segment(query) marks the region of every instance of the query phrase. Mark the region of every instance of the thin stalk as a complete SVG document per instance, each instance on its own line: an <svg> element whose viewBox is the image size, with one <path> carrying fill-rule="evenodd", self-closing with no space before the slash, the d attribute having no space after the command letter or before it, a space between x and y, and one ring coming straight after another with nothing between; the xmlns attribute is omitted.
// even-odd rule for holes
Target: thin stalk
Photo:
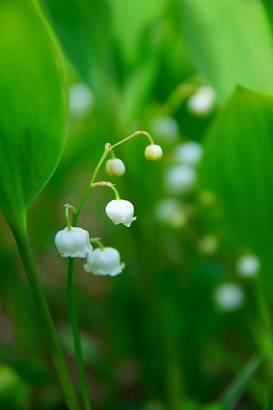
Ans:
<svg viewBox="0 0 273 410"><path fill-rule="evenodd" d="M67 297L69 313L72 328L73 340L76 358L77 365L79 373L81 393L83 400L85 410L91 410L92 408L90 401L88 387L85 373L81 342L80 334L77 317L77 312L75 296L74 291L74 261L72 257L68 259L67 284Z"/></svg>
<svg viewBox="0 0 273 410"><path fill-rule="evenodd" d="M93 188L100 187L106 187L110 188L114 192L116 199L116 200L120 200L120 196L118 191L112 183L105 181L101 181L99 182L93 183L92 186Z"/></svg>
<svg viewBox="0 0 273 410"><path fill-rule="evenodd" d="M109 143L105 145L105 149L95 169L91 175L89 183L80 200L78 207L74 211L74 226L78 223L79 215L81 210L85 204L92 190L93 186L95 182L100 169L104 161L110 152L111 152L117 147L127 142L137 136L143 136L147 138L150 144L154 144L154 140L148 132L144 131L137 131L126 137L120 141L112 145Z"/></svg>
<svg viewBox="0 0 273 410"><path fill-rule="evenodd" d="M95 244L102 250L104 249L104 245L103 244L99 238L91 238L90 242Z"/></svg>
<svg viewBox="0 0 273 410"><path fill-rule="evenodd" d="M268 368L271 379L271 383L273 383L273 340L272 325L268 306L265 293L262 285L260 275L255 278L255 286L257 294L257 305L264 332L265 332L265 338L261 343L264 355L267 359L266 363Z"/></svg>
<svg viewBox="0 0 273 410"><path fill-rule="evenodd" d="M91 406L85 372L82 351L81 341L77 317L77 312L74 292L73 287L74 265L74 261L70 258L68 259L67 276L67 294L69 313L72 328L74 348L75 352L76 360L80 378L81 393L86 410L91 410ZM114 145L108 144L105 145L105 149L96 166L91 176L87 187L80 199L78 207L73 209L74 211L72 225L76 226L78 222L81 210L84 207L93 188L97 186L108 186L114 191L117 199L119 199L119 194L113 184L105 182L99 182L96 186L96 178L106 158L110 152L113 152L113 149L137 136L143 136L147 138L150 144L155 144L150 134L145 131L137 131L135 132ZM67 217L70 224L69 215Z"/></svg>
<svg viewBox="0 0 273 410"><path fill-rule="evenodd" d="M39 276L33 256L26 228L18 228L13 226L12 229L16 242L19 253L21 257L32 295L36 305L40 319L44 326L43 329L46 339L49 343L50 351L63 391L66 403L69 410L78 410L80 409L72 381L61 349L54 325L40 280Z"/></svg>

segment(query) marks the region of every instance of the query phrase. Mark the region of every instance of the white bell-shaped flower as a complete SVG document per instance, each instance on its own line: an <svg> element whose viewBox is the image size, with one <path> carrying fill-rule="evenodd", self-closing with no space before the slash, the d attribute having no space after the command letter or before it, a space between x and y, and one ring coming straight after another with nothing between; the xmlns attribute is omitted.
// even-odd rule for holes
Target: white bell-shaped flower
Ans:
<svg viewBox="0 0 273 410"><path fill-rule="evenodd" d="M70 228L66 227L66 228L58 232L55 237L55 244L59 252L62 257L69 257L76 258L74 257L85 258L93 249L90 243L90 239L88 231L85 230L79 227L72 227Z"/></svg>
<svg viewBox="0 0 273 410"><path fill-rule="evenodd" d="M95 249L92 253L88 254L87 258L87 262L84 266L85 272L91 272L96 275L106 275L115 276L119 274L124 270L125 264L120 262L120 256L119 252L115 249L110 247L106 247L102 249L100 248Z"/></svg>
<svg viewBox="0 0 273 410"><path fill-rule="evenodd" d="M259 258L255 255L254 255L248 254L250 255L245 255L241 257L238 261L237 266L237 271L240 276L245 277L252 277L256 275L259 272L260 268L260 262Z"/></svg>
<svg viewBox="0 0 273 410"><path fill-rule="evenodd" d="M196 182L196 173L195 169L189 166L183 165L176 165L171 167L166 170L165 179L166 188L170 194L183 194L187 193L195 186Z"/></svg>
<svg viewBox="0 0 273 410"><path fill-rule="evenodd" d="M128 227L130 227L130 226L135 219L136 221L136 217L134 217L134 207L132 203L126 200L118 199L109 202L106 207L106 213L107 215L112 221L115 225L120 224L122 224Z"/></svg>
<svg viewBox="0 0 273 410"><path fill-rule="evenodd" d="M126 170L125 166L122 160L117 158L112 158L114 159L109 159L106 163L106 171L108 175L118 177L124 175L124 174Z"/></svg>
<svg viewBox="0 0 273 410"><path fill-rule="evenodd" d="M238 285L234 283L228 283L220 285L218 288L216 288L214 296L215 298L215 302L218 308L223 311L232 311L238 309L243 304L245 299L244 294L242 288Z"/></svg>
<svg viewBox="0 0 273 410"><path fill-rule="evenodd" d="M202 146L198 143L194 141L190 141L185 143L184 143L177 146L174 153L174 157L175 161L188 165L194 166L200 161L202 154Z"/></svg>
<svg viewBox="0 0 273 410"><path fill-rule="evenodd" d="M85 114L90 108L94 103L94 98L91 90L86 84L82 83L77 83L73 85L72 85L69 90L69 107L72 114L76 116L81 116Z"/></svg>
<svg viewBox="0 0 273 410"><path fill-rule="evenodd" d="M210 113L214 107L216 99L216 95L214 89L209 86L203 86L198 89L196 93L194 94L188 99L187 106L190 112L197 115L205 115Z"/></svg>
<svg viewBox="0 0 273 410"><path fill-rule="evenodd" d="M149 144L145 149L145 156L147 160L156 161L161 160L161 159L163 155L163 151L160 145L154 144Z"/></svg>

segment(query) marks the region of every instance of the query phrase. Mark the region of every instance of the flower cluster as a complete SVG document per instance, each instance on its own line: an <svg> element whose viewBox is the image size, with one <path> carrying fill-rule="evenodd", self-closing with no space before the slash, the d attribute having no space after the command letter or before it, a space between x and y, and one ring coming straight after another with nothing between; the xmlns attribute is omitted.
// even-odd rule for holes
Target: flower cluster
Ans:
<svg viewBox="0 0 273 410"><path fill-rule="evenodd" d="M119 177L125 173L126 168L122 160L115 157L113 149L119 145L126 142L137 135L143 135L148 138L149 143L144 152L146 159L153 161L161 160L163 153L162 149L159 145L155 144L151 136L147 133L143 131L138 131L114 145L108 144L105 145L105 150L95 169L87 188L80 201L80 205L77 209L71 205L65 205L65 211L67 226L56 234L55 239L55 244L60 255L65 258L85 258L86 262L84 268L86 272L91 272L95 275L104 275L115 276L121 273L126 265L121 262L119 251L111 247L105 247L98 238L91 238L88 231L77 226L79 213L86 201L91 190L97 187L106 187L110 188L114 191L116 198L107 204L105 210L107 217L112 221L114 225L122 224L127 227L131 226L132 222L136 220L134 213L134 206L130 201L120 198L118 191L112 183L107 181L96 181L97 175L101 166L109 153L111 152L113 158L106 161L105 170L108 175ZM73 217L71 222L69 211L73 209ZM93 249L94 244L99 246Z"/></svg>

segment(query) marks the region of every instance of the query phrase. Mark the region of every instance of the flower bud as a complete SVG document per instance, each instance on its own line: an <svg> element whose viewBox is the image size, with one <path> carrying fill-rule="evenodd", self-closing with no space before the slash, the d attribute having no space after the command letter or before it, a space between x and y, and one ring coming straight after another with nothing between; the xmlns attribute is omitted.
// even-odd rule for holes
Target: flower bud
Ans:
<svg viewBox="0 0 273 410"><path fill-rule="evenodd" d="M85 258L93 249L90 243L90 239L88 231L78 227L72 227L70 228L66 227L66 228L58 232L55 237L55 244L59 252L62 257L74 257Z"/></svg>
<svg viewBox="0 0 273 410"><path fill-rule="evenodd" d="M214 89L208 86L201 86L197 92L190 97L187 103L187 106L190 112L197 115L204 115L209 114L212 110L215 104L216 96Z"/></svg>
<svg viewBox="0 0 273 410"><path fill-rule="evenodd" d="M128 227L130 227L131 223L137 218L135 217L134 216L134 208L133 204L126 200L123 200L119 199L117 200L113 200L108 203L106 207L106 213L107 215L112 221L115 225L119 224L123 224Z"/></svg>
<svg viewBox="0 0 273 410"><path fill-rule="evenodd" d="M161 159L163 155L163 153L162 149L160 145L153 144L149 144L145 149L145 156L147 160L157 161Z"/></svg>
<svg viewBox="0 0 273 410"><path fill-rule="evenodd" d="M85 272L91 272L96 275L106 275L115 276L121 273L125 266L125 264L120 262L120 256L119 252L115 249L110 247L106 247L102 249L99 248L95 249L92 253L88 254L87 258L87 262L84 266Z"/></svg>
<svg viewBox="0 0 273 410"><path fill-rule="evenodd" d="M244 295L243 291L241 287L234 283L229 283L221 285L215 290L215 301L218 308L223 311L232 311L237 309L243 304L244 300Z"/></svg>
<svg viewBox="0 0 273 410"><path fill-rule="evenodd" d="M245 277L252 277L256 275L259 272L260 268L260 261L258 257L254 255L249 254L249 255L242 256L238 261L237 266L237 271L240 276Z"/></svg>
<svg viewBox="0 0 273 410"><path fill-rule="evenodd" d="M122 160L117 158L113 158L115 159L111 159L106 162L106 171L108 175L118 177L124 175L124 174L126 170L125 166Z"/></svg>

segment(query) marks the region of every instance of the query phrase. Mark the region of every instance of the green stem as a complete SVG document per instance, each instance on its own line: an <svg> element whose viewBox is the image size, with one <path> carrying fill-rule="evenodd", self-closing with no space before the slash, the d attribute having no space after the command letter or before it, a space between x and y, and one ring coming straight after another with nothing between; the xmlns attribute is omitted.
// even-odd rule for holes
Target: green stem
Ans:
<svg viewBox="0 0 273 410"><path fill-rule="evenodd" d="M24 223L25 226L11 226L23 264L30 288L34 300L37 308L40 319L44 326L43 330L45 333L45 337L49 344L50 350L57 373L61 383L68 409L71 410L79 410L79 405L67 366L59 343L55 328L49 309L34 260L26 228Z"/></svg>
<svg viewBox="0 0 273 410"><path fill-rule="evenodd" d="M162 115L171 115L177 111L177 110L185 100L193 94L198 88L198 84L195 78L190 78L189 77L188 82L180 84L174 89L168 97L164 104L162 106L160 110Z"/></svg>
<svg viewBox="0 0 273 410"><path fill-rule="evenodd" d="M118 191L112 183L105 181L101 181L99 182L93 183L92 186L93 188L100 187L107 187L111 189L112 189L115 194L116 200L120 200L120 196Z"/></svg>
<svg viewBox="0 0 273 410"><path fill-rule="evenodd" d="M263 353L267 359L266 363L267 363L268 370L271 378L271 383L273 383L273 342L272 325L270 315L266 298L261 280L260 273L255 279L255 284L257 295L257 305L261 322L263 327L265 337L260 338L260 342Z"/></svg>
<svg viewBox="0 0 273 410"><path fill-rule="evenodd" d="M103 244L99 238L92 238L91 237L90 242L95 244L96 245L102 250L104 249L104 245Z"/></svg>
<svg viewBox="0 0 273 410"><path fill-rule="evenodd" d="M71 258L68 259L67 284L67 296L69 313L72 329L74 347L76 358L77 365L79 373L80 381L80 386L85 410L91 410L92 408L90 401L87 382L85 373L81 342L80 334L79 329L77 317L77 312L76 303L73 284L74 280L74 260Z"/></svg>

